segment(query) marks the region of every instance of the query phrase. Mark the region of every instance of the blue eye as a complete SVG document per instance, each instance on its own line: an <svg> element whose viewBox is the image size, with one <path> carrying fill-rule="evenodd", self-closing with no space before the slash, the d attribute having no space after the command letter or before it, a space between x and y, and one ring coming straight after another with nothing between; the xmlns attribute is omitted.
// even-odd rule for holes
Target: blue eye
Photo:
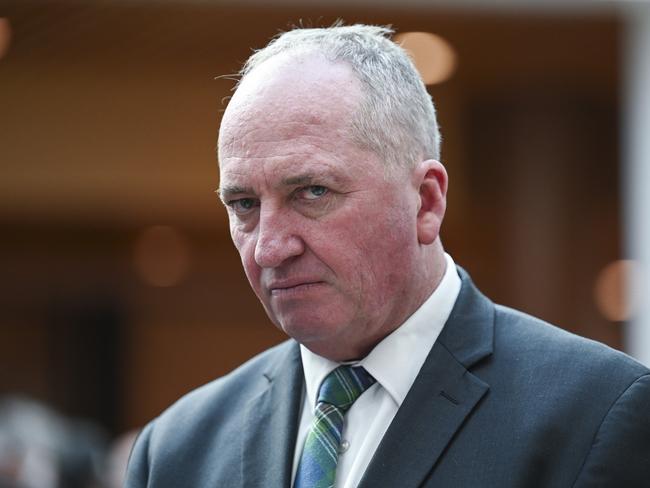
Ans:
<svg viewBox="0 0 650 488"><path fill-rule="evenodd" d="M302 192L305 199L310 200L315 200L319 198L328 193L329 190L326 187L318 185L312 185L304 188Z"/></svg>
<svg viewBox="0 0 650 488"><path fill-rule="evenodd" d="M240 214L245 214L249 212L259 205L258 200L251 198L241 198L243 199L231 200L226 204L233 209L235 213Z"/></svg>

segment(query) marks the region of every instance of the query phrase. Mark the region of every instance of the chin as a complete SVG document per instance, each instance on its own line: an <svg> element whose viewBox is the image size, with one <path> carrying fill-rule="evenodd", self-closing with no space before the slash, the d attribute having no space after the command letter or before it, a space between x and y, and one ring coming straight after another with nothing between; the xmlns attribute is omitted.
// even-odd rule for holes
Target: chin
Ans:
<svg viewBox="0 0 650 488"><path fill-rule="evenodd" d="M279 327L288 335L300 343L309 347L309 344L327 343L333 341L342 336L341 322L332 321L331 319L315 320L313 316L308 318L293 317L289 318L285 317L278 321Z"/></svg>

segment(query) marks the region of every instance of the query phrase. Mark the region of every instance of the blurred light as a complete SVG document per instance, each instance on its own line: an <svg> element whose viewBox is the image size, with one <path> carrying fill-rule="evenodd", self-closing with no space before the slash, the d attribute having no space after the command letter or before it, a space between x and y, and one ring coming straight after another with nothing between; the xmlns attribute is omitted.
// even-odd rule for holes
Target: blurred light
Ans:
<svg viewBox="0 0 650 488"><path fill-rule="evenodd" d="M633 313L634 306L631 297L630 284L633 277L632 275L636 270L636 262L631 260L619 260L606 265L600 272L596 280L594 291L595 301L598 309L603 316L609 320L618 322L628 320Z"/></svg>
<svg viewBox="0 0 650 488"><path fill-rule="evenodd" d="M134 255L134 266L141 279L149 285L160 287L168 287L178 284L186 275L189 269L190 255L188 242L180 232L169 226L158 225L147 228L140 233L135 244Z"/></svg>
<svg viewBox="0 0 650 488"><path fill-rule="evenodd" d="M5 55L8 50L10 42L11 36L11 29L10 24L8 19L0 17L0 59Z"/></svg>
<svg viewBox="0 0 650 488"><path fill-rule="evenodd" d="M395 42L401 45L407 52L413 61L423 80L426 85L430 85L440 83L450 78L454 71L456 66L456 55L453 48L446 40L439 36L431 33L423 32L407 32L398 34L394 38Z"/></svg>

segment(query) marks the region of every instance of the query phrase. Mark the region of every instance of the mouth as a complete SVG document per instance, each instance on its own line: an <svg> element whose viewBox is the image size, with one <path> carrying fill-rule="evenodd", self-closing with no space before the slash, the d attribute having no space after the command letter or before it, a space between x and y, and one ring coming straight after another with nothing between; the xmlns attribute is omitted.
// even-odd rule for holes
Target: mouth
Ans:
<svg viewBox="0 0 650 488"><path fill-rule="evenodd" d="M274 284L269 287L271 296L278 297L299 295L313 290L325 284L325 282L316 280L312 281L299 281Z"/></svg>

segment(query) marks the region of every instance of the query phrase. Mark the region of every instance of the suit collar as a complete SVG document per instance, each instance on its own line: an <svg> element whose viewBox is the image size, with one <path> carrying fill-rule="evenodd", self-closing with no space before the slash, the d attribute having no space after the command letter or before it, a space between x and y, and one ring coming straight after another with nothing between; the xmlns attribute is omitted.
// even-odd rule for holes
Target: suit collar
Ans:
<svg viewBox="0 0 650 488"><path fill-rule="evenodd" d="M494 321L494 304L478 290L465 270L458 266L458 270L462 283L460 293L448 320L437 341L445 347L465 368L469 368L479 361L492 353L493 349Z"/></svg>
<svg viewBox="0 0 650 488"><path fill-rule="evenodd" d="M397 486L408 488L420 486L431 471L465 420L476 407L489 388L487 384L467 370L472 366L492 353L493 344L494 308L492 303L475 288L466 272L459 268L462 284L458 299L444 328L429 354L415 382L381 442L358 488L368 488L378 486ZM395 469L395 459L399 461L399 469Z"/></svg>
<svg viewBox="0 0 650 488"><path fill-rule="evenodd" d="M298 344L294 341L289 341L280 347L285 351L278 351L275 359L263 373L263 385L259 394L248 403L244 416L245 421L242 439L242 474L243 486L259 486L290 487L294 450L301 410L303 390L303 375Z"/></svg>

